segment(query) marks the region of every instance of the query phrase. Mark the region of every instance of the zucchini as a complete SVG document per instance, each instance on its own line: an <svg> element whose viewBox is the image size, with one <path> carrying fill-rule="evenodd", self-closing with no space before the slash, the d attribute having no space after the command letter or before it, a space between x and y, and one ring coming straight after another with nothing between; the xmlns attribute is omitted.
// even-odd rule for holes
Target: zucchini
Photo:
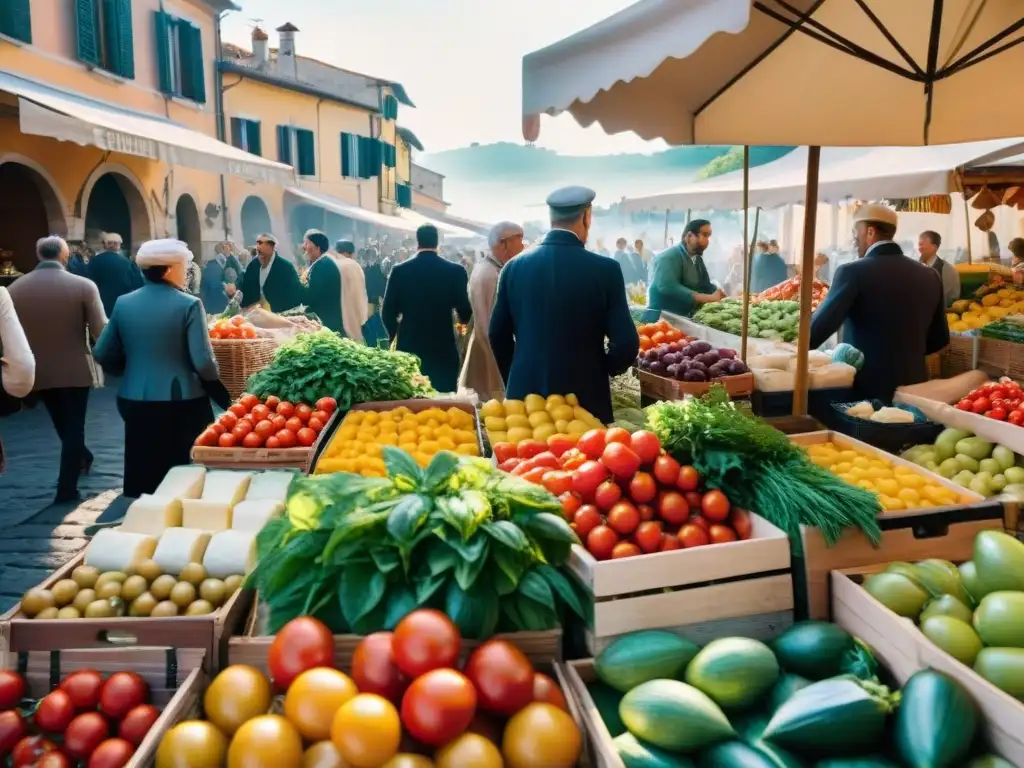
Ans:
<svg viewBox="0 0 1024 768"><path fill-rule="evenodd" d="M894 740L900 759L909 768L958 768L966 763L978 726L978 717L973 700L960 684L944 674L928 669L914 674L902 689L900 706L895 719Z"/></svg>
<svg viewBox="0 0 1024 768"><path fill-rule="evenodd" d="M601 682L595 682L587 685L587 690L602 720L613 739L626 732L626 728L619 714L619 708L623 695Z"/></svg>
<svg viewBox="0 0 1024 768"><path fill-rule="evenodd" d="M1000 757L993 755L984 755L974 758L967 766L967 768L1016 768L1012 764Z"/></svg>
<svg viewBox="0 0 1024 768"><path fill-rule="evenodd" d="M751 713L745 713L729 719L740 739L748 744L754 744L760 740L767 725L771 717L770 713L755 712Z"/></svg>
<svg viewBox="0 0 1024 768"><path fill-rule="evenodd" d="M631 734L626 733L612 740L616 751L625 768L694 768L694 763L687 757L669 752L649 744L642 742Z"/></svg>
<svg viewBox="0 0 1024 768"><path fill-rule="evenodd" d="M637 737L660 748L683 753L695 752L736 737L735 731L722 711L708 696L691 686L677 680L653 680L636 687L624 696L619 708L620 715L628 730Z"/></svg>
<svg viewBox="0 0 1024 768"><path fill-rule="evenodd" d="M901 768L898 764L882 756L874 755L872 756L867 756L843 758L832 758L816 763L814 768Z"/></svg>
<svg viewBox="0 0 1024 768"><path fill-rule="evenodd" d="M795 757L766 745L762 748L737 741L728 741L709 749L702 753L697 764L698 768L804 768L804 764Z"/></svg>
<svg viewBox="0 0 1024 768"><path fill-rule="evenodd" d="M779 677L769 697L768 706L773 713L794 694L798 691L811 685L811 681L801 676L793 674L784 674Z"/></svg>
<svg viewBox="0 0 1024 768"><path fill-rule="evenodd" d="M893 697L883 685L845 676L815 683L793 694L774 714L763 735L764 740L801 753L827 757L856 754L877 749L884 741L887 718L893 709Z"/></svg>
<svg viewBox="0 0 1024 768"><path fill-rule="evenodd" d="M634 632L617 638L597 656L594 662L595 673L602 682L624 694L641 684L656 679L680 679L689 662L698 654L699 648L690 641L670 632L662 630Z"/></svg>
<svg viewBox="0 0 1024 768"><path fill-rule="evenodd" d="M694 657L685 670L685 682L705 693L721 707L727 710L743 710L754 706L771 690L779 676L779 664L770 648L758 640L741 637L729 637L715 640L709 643Z"/></svg>
<svg viewBox="0 0 1024 768"><path fill-rule="evenodd" d="M867 647L838 625L823 621L810 620L795 623L774 641L772 648L783 670L788 673L798 675L814 682L844 674L851 674L866 680L875 678L878 667L877 661Z"/></svg>

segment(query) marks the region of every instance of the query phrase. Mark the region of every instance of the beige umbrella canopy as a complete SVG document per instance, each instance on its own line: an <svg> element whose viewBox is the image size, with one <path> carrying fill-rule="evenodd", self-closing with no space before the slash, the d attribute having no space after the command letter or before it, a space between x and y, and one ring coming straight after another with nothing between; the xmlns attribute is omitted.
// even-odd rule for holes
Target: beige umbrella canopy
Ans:
<svg viewBox="0 0 1024 768"><path fill-rule="evenodd" d="M523 59L524 137L535 141L539 132L539 115L568 111L584 126L597 122L609 133L631 130L646 139L663 138L671 144L709 144L855 146L895 146L951 143L1017 136L1024 118L1024 104L1017 81L1024 59L1024 2L1020 0L641 0L617 14Z"/></svg>

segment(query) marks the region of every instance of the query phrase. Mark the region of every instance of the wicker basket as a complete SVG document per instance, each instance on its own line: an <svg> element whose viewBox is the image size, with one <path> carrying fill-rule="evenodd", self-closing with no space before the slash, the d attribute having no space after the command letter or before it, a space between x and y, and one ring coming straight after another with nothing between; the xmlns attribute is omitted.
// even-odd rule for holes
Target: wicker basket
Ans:
<svg viewBox="0 0 1024 768"><path fill-rule="evenodd" d="M268 339L211 339L212 347L219 366L220 379L234 400L246 391L246 382L250 376L266 367L278 345L276 341Z"/></svg>

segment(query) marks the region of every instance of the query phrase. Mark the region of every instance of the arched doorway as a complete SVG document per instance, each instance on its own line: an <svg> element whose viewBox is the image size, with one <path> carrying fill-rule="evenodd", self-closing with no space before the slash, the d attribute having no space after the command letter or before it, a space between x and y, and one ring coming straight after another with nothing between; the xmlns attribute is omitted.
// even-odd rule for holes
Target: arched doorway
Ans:
<svg viewBox="0 0 1024 768"><path fill-rule="evenodd" d="M90 191L86 205L85 228L85 241L92 246L98 246L102 232L121 234L125 253L134 253L138 246L152 237L149 215L142 193L127 177L115 171L110 171L97 178Z"/></svg>
<svg viewBox="0 0 1024 768"><path fill-rule="evenodd" d="M67 226L61 204L52 186L39 172L28 166L15 161L0 163L0 243L0 251L10 251L12 264L19 272L26 273L32 270L36 264L35 245L38 239L49 234L67 235Z"/></svg>
<svg viewBox="0 0 1024 768"><path fill-rule="evenodd" d="M195 202L191 195L183 194L178 199L175 210L175 215L177 227L177 238L186 243L196 259L201 261L202 242L199 213Z"/></svg>
<svg viewBox="0 0 1024 768"><path fill-rule="evenodd" d="M262 233L270 233L272 229L270 213L265 203L258 196L249 196L243 203L241 210L241 222L245 248L255 246L257 237Z"/></svg>

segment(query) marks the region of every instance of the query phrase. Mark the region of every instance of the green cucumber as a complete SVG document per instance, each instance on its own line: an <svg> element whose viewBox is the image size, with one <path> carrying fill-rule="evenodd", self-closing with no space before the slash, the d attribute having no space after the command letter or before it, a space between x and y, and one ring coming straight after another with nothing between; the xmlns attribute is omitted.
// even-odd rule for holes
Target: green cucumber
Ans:
<svg viewBox="0 0 1024 768"><path fill-rule="evenodd" d="M930 669L915 673L902 688L900 706L895 718L894 741L901 760L909 768L958 768L964 765L971 749L978 725L978 718L974 702L965 689L950 677Z"/></svg>
<svg viewBox="0 0 1024 768"><path fill-rule="evenodd" d="M642 742L631 734L626 733L612 740L616 751L625 768L694 768L694 763L687 757L669 752L649 744Z"/></svg>
<svg viewBox="0 0 1024 768"><path fill-rule="evenodd" d="M614 738L626 732L627 730L619 714L619 708L623 695L601 682L587 683L587 690L596 708L610 735Z"/></svg>
<svg viewBox="0 0 1024 768"><path fill-rule="evenodd" d="M769 697L769 708L773 713L794 694L798 691L811 685L812 681L799 675L791 674L784 674L779 677Z"/></svg>
<svg viewBox="0 0 1024 768"><path fill-rule="evenodd" d="M966 768L1016 768L1012 764L1000 757L993 755L984 755L975 758L968 764Z"/></svg>
<svg viewBox="0 0 1024 768"><path fill-rule="evenodd" d="M698 768L803 768L803 763L793 756L765 745L764 749L737 741L729 741L711 748L702 753L698 762Z"/></svg>
<svg viewBox="0 0 1024 768"><path fill-rule="evenodd" d="M793 694L774 714L763 735L764 740L801 753L825 757L849 755L877 749L884 741L887 718L893 708L893 698L888 689L876 683L860 680L852 676L845 676L815 683Z"/></svg>
<svg viewBox="0 0 1024 768"><path fill-rule="evenodd" d="M673 633L661 630L651 630L631 633L617 638L597 656L594 662L595 673L601 681L622 693L626 693L642 683L657 679L679 679L688 664L698 654L699 648L691 642Z"/></svg>
<svg viewBox="0 0 1024 768"><path fill-rule="evenodd" d="M785 672L798 675L813 681L822 680L844 674L852 674L863 679L872 679L877 673L877 662L869 650L843 628L828 622L809 620L794 624L775 640L772 646L780 665Z"/></svg>
<svg viewBox="0 0 1024 768"><path fill-rule="evenodd" d="M770 719L772 715L757 711L759 712L745 713L729 719L740 739L748 744L754 744L760 741Z"/></svg>
<svg viewBox="0 0 1024 768"><path fill-rule="evenodd" d="M696 752L736 736L735 731L722 711L709 697L694 687L675 680L654 680L639 685L624 696L619 708L622 721L633 735L660 748L683 753Z"/></svg>
<svg viewBox="0 0 1024 768"><path fill-rule="evenodd" d="M686 669L684 681L708 695L723 709L738 710L748 708L758 703L771 690L779 676L779 666L775 656L768 646L757 640L740 637L730 637L712 641L695 656Z"/></svg>
<svg viewBox="0 0 1024 768"><path fill-rule="evenodd" d="M876 756L867 756L843 758L832 758L816 763L814 768L900 768L899 765L884 757L875 755Z"/></svg>

